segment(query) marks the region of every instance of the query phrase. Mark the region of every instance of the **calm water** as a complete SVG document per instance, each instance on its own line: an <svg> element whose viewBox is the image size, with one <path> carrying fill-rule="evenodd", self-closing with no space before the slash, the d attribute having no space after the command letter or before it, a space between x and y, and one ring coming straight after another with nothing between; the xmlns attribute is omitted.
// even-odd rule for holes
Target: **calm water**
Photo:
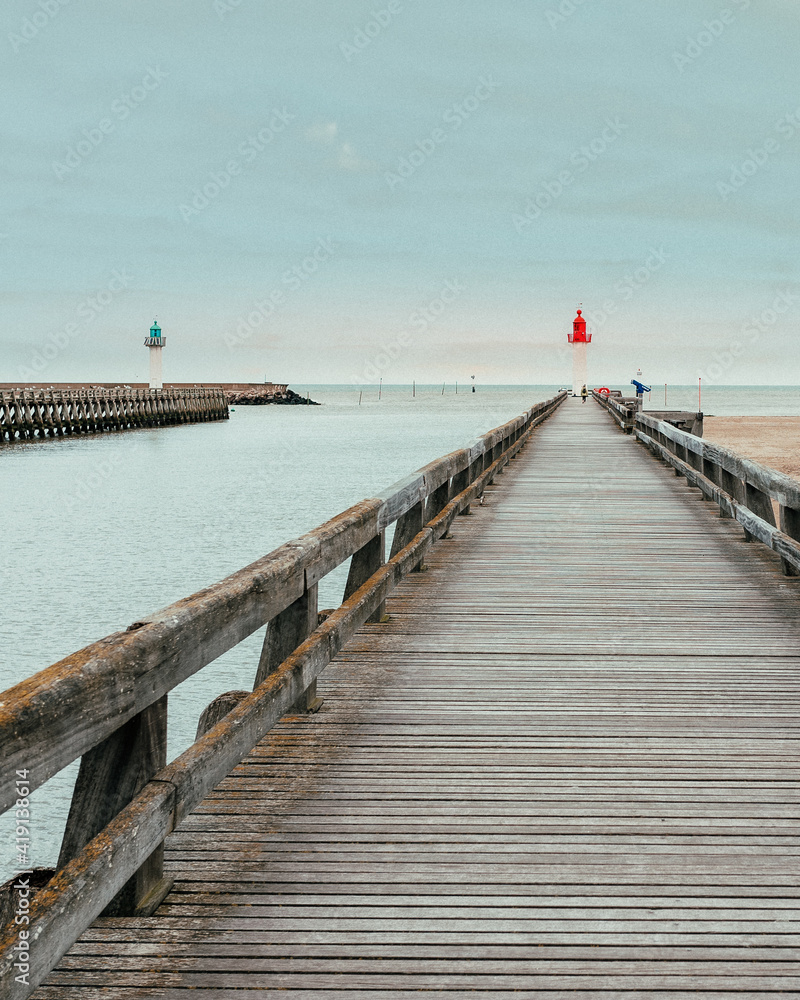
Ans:
<svg viewBox="0 0 800 1000"><path fill-rule="evenodd" d="M409 387L386 387L379 402L376 390L351 387L294 386L325 405L318 407L236 407L229 421L48 442L20 444L0 449L0 493L6 528L0 541L0 577L3 583L3 615L0 624L0 690L7 687L81 647L236 570L442 454L458 447L557 391L557 387L481 387L477 393L419 386L414 399ZM191 742L201 709L220 691L252 686L263 633L258 633L170 694L170 758ZM786 387L718 387L703 389L703 410L710 415L800 414L800 392ZM55 861L75 770L74 765L38 791L33 805L34 863L42 866ZM338 605L346 571L343 567L320 584L321 607ZM12 827L7 817L0 820L0 881L11 873ZM668 387L667 403L670 408L697 409L697 387ZM664 406L663 386L645 404L649 410Z"/></svg>

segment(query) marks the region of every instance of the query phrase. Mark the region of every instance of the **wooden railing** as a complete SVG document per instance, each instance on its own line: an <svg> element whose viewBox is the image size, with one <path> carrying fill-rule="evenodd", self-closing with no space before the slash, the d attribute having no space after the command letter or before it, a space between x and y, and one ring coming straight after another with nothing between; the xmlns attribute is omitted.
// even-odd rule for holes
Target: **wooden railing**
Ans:
<svg viewBox="0 0 800 1000"><path fill-rule="evenodd" d="M473 444L434 461L374 498L368 499L224 580L75 653L5 692L0 703L3 768L0 777L0 810L16 808L20 773L25 775L25 788L34 789L80 756L81 762L56 873L30 904L25 941L29 942L27 982L17 982L14 961L19 952L19 927L9 922L0 945L0 975L9 988L3 995L18 1000L27 996L97 915L150 915L169 889L162 865L163 841L287 711L313 711L317 706L316 677L363 623L382 620L385 598L406 574L420 567L427 552L525 444L535 427L551 415L567 395L563 392L476 440ZM233 692L211 704L225 706L205 720L209 730L171 764L166 764L167 693L268 622L253 692ZM342 604L320 623L317 608L317 582L350 557L351 561ZM396 524L389 559L384 561L384 531Z"/></svg>
<svg viewBox="0 0 800 1000"><path fill-rule="evenodd" d="M669 422L640 412L635 415L631 429L636 438L649 448L653 454L674 468L675 472L701 491L704 497L719 505L721 516L736 519L742 526L746 541L758 540L773 549L780 557L784 574L794 576L800 572L800 484L792 478L674 426Z"/></svg>
<svg viewBox="0 0 800 1000"><path fill-rule="evenodd" d="M637 414L642 411L640 401L635 397L622 398L619 392L615 396L593 390L592 394L596 401L606 408L612 417L626 433L631 433L634 427ZM648 415L672 424L680 429L692 434L702 437L703 427L703 413L695 411L675 410L666 409L660 410L648 410Z"/></svg>
<svg viewBox="0 0 800 1000"><path fill-rule="evenodd" d="M592 390L592 394L595 400L606 408L611 416L625 433L631 433L638 409L638 401L634 398L624 398Z"/></svg>

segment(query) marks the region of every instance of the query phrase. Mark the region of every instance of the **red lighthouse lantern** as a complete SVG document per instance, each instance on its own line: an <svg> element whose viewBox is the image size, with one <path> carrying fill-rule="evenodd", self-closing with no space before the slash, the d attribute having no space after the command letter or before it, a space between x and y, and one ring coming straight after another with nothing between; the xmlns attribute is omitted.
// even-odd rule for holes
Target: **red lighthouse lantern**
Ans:
<svg viewBox="0 0 800 1000"><path fill-rule="evenodd" d="M586 322L582 315L582 310L578 309L576 317L573 322L573 330L572 334L568 334L568 339L569 343L591 343L592 337L591 333L586 334Z"/></svg>

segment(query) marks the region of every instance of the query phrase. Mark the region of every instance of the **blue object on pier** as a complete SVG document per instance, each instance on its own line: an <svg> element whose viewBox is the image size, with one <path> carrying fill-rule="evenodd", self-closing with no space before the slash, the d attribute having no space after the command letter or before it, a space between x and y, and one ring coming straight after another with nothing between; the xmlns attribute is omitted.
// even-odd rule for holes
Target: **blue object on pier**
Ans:
<svg viewBox="0 0 800 1000"><path fill-rule="evenodd" d="M636 392L637 396L642 396L646 392L651 392L651 387L644 384L632 378L631 383L636 386Z"/></svg>

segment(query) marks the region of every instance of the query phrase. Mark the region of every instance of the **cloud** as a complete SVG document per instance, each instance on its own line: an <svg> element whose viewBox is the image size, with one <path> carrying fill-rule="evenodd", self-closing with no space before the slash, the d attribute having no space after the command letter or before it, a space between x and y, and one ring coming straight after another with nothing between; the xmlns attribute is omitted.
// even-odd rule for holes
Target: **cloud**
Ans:
<svg viewBox="0 0 800 1000"><path fill-rule="evenodd" d="M336 150L336 165L342 170L355 172L375 169L376 164L360 156L355 148L350 142L338 142L339 131L338 122L331 121L314 125L306 131L306 136L311 141L326 146L334 146Z"/></svg>
<svg viewBox="0 0 800 1000"><path fill-rule="evenodd" d="M338 126L336 122L328 122L313 126L307 130L306 134L309 139L324 144L331 144L335 141L338 134Z"/></svg>
<svg viewBox="0 0 800 1000"><path fill-rule="evenodd" d="M342 169L352 171L370 170L375 168L375 163L361 157L350 143L343 143L339 149L337 162Z"/></svg>

